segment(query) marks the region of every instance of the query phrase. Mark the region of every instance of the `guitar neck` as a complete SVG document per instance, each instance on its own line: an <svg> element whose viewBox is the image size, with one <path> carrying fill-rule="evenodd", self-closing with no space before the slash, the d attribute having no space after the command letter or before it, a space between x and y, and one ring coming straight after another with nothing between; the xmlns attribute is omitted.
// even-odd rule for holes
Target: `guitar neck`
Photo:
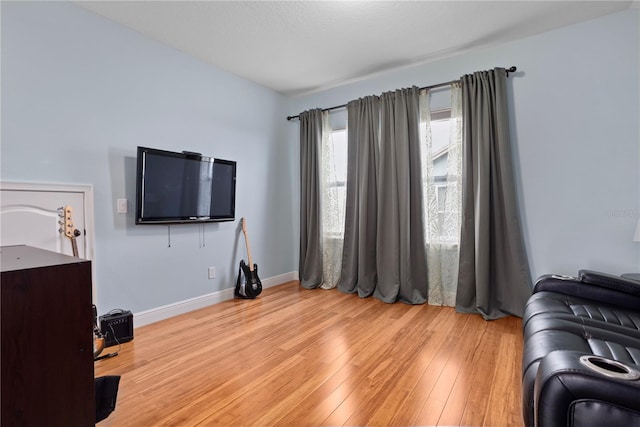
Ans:
<svg viewBox="0 0 640 427"><path fill-rule="evenodd" d="M77 244L76 237L80 235L79 230L75 229L72 217L73 213L73 209L71 205L67 205L62 208L62 213L63 221L59 223L64 227L60 231L67 237L70 239L72 246L73 257L79 257L79 253Z"/></svg>
<svg viewBox="0 0 640 427"><path fill-rule="evenodd" d="M74 236L71 240L73 256L75 257L79 257L79 253L76 239Z"/></svg>
<svg viewBox="0 0 640 427"><path fill-rule="evenodd" d="M254 268L254 264L253 264L250 246L248 235L245 229L243 229L244 239L245 237L245 242L247 250L249 267L251 272L253 272Z"/></svg>

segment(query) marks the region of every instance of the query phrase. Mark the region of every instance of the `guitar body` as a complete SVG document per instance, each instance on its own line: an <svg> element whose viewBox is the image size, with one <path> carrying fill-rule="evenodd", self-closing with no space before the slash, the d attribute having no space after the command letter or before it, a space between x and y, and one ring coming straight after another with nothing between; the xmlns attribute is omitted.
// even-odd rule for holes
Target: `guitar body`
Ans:
<svg viewBox="0 0 640 427"><path fill-rule="evenodd" d="M245 239L249 261L248 265L244 260L241 259L234 294L236 298L247 299L255 299L262 291L262 285L258 275L258 267L252 260L250 246L246 226L246 220L242 217L242 229Z"/></svg>
<svg viewBox="0 0 640 427"><path fill-rule="evenodd" d="M257 273L258 267L254 263L253 270L241 259L236 286L234 294L236 298L247 299L255 299L262 291L262 285Z"/></svg>

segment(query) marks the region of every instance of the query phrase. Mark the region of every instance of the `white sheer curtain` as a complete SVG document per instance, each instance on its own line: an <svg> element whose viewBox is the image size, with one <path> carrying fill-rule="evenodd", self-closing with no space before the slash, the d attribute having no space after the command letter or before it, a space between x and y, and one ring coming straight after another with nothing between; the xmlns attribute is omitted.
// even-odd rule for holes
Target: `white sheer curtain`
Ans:
<svg viewBox="0 0 640 427"><path fill-rule="evenodd" d="M321 184L321 214L323 254L323 282L320 288L331 289L336 287L340 277L344 234L345 190L345 175L346 165L341 163L346 163L346 157L338 155L345 147L337 147L336 144L346 144L346 141L338 141L335 137L330 125L329 114L326 110L323 114L322 139Z"/></svg>
<svg viewBox="0 0 640 427"><path fill-rule="evenodd" d="M421 113L422 167L424 190L425 238L427 249L427 258L429 289L429 304L436 305L455 306L458 277L459 251L461 220L462 158L461 152L462 142L461 93L460 84L454 84L451 89L451 115L449 121L449 145L444 149L435 149L432 141L431 114L429 106L429 93L425 91L421 94L420 103Z"/></svg>

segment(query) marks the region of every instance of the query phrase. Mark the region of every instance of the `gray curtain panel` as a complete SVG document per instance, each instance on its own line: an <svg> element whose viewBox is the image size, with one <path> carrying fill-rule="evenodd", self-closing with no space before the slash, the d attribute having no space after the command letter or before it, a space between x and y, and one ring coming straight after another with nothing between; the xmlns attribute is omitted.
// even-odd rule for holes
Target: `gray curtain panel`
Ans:
<svg viewBox="0 0 640 427"><path fill-rule="evenodd" d="M322 283L322 255L320 174L321 165L322 121L322 109L315 109L303 112L299 115L300 123L300 241L299 268L299 277L301 286L308 289L318 288Z"/></svg>
<svg viewBox="0 0 640 427"><path fill-rule="evenodd" d="M367 297L373 295L377 282L376 253L377 210L378 206L377 188L378 182L377 174L379 135L379 98L374 95L349 102L347 106L348 118L348 161L346 191L345 224L341 277L337 287L341 292L356 293L361 297Z"/></svg>
<svg viewBox="0 0 640 427"><path fill-rule="evenodd" d="M381 94L381 127L378 205L377 238L376 242L378 282L373 296L387 303L398 301L414 304L420 304L427 301L428 287L424 225L419 123L420 118L419 105L419 88L411 88Z"/></svg>
<svg viewBox="0 0 640 427"><path fill-rule="evenodd" d="M348 106L348 160L344 241L341 278L337 288L343 292L356 293L361 297L373 296L385 302L392 303L397 301L419 304L427 301L428 289L422 208L423 204L419 137L419 89L415 87L384 94L380 97L372 96L350 102Z"/></svg>
<svg viewBox="0 0 640 427"><path fill-rule="evenodd" d="M459 275L455 309L462 312L479 313L486 319L494 319L510 315L522 316L525 303L531 292L531 282L528 262L523 241L513 173L506 88L506 74L503 68L462 76L463 156L462 228L461 234Z"/></svg>

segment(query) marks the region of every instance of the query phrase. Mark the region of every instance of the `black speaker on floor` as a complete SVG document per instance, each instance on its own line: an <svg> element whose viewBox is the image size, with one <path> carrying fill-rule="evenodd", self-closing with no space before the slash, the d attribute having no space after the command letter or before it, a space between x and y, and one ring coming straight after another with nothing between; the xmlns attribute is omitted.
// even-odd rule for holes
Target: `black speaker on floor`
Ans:
<svg viewBox="0 0 640 427"><path fill-rule="evenodd" d="M101 331L105 339L105 347L111 346L120 343L131 341L133 338L133 317L131 312L127 310L118 309L112 310L108 313L99 317Z"/></svg>

